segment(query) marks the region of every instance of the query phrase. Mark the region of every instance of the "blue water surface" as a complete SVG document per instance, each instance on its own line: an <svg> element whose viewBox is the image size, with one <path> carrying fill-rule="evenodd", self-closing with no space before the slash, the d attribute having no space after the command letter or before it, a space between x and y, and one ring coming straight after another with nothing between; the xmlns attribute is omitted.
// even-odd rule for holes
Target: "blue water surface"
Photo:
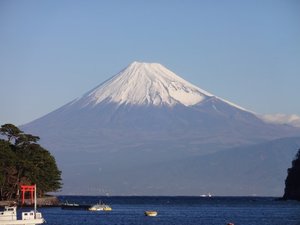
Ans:
<svg viewBox="0 0 300 225"><path fill-rule="evenodd" d="M109 212L99 211L101 212L92 212L85 210L64 210L59 207L39 208L47 222L47 225L144 225L205 225L223 225L231 222L237 225L300 225L300 202L294 201L279 201L274 198L254 197L213 197L209 198L197 197L115 197L59 196L62 202L68 201L69 203L92 204L102 201L110 205L113 210ZM145 210L154 210L158 212L157 217L147 217L143 215Z"/></svg>

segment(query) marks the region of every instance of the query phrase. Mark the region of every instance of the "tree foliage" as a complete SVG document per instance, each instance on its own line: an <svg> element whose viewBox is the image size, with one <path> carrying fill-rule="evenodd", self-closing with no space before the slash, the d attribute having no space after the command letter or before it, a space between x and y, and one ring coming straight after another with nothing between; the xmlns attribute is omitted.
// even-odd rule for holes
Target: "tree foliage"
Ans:
<svg viewBox="0 0 300 225"><path fill-rule="evenodd" d="M54 158L49 152L38 144L39 137L30 134L26 134L18 128L12 124L6 124L1 126L0 133L4 139L0 138L0 196L1 200L17 199L18 197L19 189L21 184L27 185L36 184L38 188L38 195L41 196L47 192L51 192L58 191L61 187L61 171L59 171Z"/></svg>
<svg viewBox="0 0 300 225"><path fill-rule="evenodd" d="M294 160L292 162L292 167L288 169L288 173L287 177L285 181L285 192L283 198L286 199L300 200L300 149L299 149Z"/></svg>

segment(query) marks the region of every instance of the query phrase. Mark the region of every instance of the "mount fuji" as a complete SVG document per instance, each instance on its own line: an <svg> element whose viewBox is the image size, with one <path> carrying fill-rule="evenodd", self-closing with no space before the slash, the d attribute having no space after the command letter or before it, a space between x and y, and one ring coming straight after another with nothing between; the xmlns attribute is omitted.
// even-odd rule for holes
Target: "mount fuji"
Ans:
<svg viewBox="0 0 300 225"><path fill-rule="evenodd" d="M64 184L63 193L68 194L154 195L198 195L211 190L220 195L228 195L271 194L277 195L284 183L278 175L278 170L288 168L288 160L281 162L277 165L278 169L266 168L269 164L260 168L249 167L247 171L253 169L253 174L261 175L260 170L269 171L271 176L276 177L266 185L265 180L259 179L251 185L245 181L231 185L239 187L231 189L229 183L226 190L220 185L220 177L229 176L223 167L230 168L235 165L226 165L227 160L234 164L235 152L239 157L239 164L247 161L250 165L248 154L252 151L254 156L250 158L259 161L262 151L257 151L258 146L268 146L264 143L281 143L286 143L290 146L298 146L300 140L291 137L300 136L300 129L291 126L270 124L263 121L253 113L239 106L214 95L186 81L160 64L156 63L148 63L134 62L122 71L77 99L42 117L21 127L25 131L41 137L41 143L54 154L63 173L63 180ZM292 157L297 148L287 150L286 157ZM219 155L222 162L218 161L219 167L211 166ZM275 182L278 187L270 191L268 187ZM239 177L247 177L247 174L240 174ZM275 160L273 156L268 160ZM293 140L287 143L286 139ZM192 168L188 165L193 162ZM171 180L169 184L165 182Z"/></svg>

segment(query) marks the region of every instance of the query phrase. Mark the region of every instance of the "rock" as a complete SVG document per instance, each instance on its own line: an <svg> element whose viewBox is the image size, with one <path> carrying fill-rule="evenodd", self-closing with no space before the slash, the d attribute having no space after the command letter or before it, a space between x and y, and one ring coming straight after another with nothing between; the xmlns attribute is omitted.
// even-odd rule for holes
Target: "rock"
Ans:
<svg viewBox="0 0 300 225"><path fill-rule="evenodd" d="M285 192L283 198L283 199L288 200L296 200L300 201L300 148L295 158L292 162L292 167L288 169L288 173L287 177L285 181Z"/></svg>

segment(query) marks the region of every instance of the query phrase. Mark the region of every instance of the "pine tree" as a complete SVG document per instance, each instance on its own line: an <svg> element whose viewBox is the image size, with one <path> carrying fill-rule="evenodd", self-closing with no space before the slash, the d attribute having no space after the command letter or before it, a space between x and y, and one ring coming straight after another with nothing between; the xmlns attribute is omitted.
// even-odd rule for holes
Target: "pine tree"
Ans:
<svg viewBox="0 0 300 225"><path fill-rule="evenodd" d="M18 192L20 185L25 184L29 185L36 184L38 188L38 193L40 197L47 192L53 192L59 190L61 187L61 172L58 168L54 157L45 149L38 144L39 137L30 134L26 134L18 128L12 124L6 124L1 126L0 130L0 134L7 138L5 139L0 139L0 199L5 200L16 199L18 196Z"/></svg>

